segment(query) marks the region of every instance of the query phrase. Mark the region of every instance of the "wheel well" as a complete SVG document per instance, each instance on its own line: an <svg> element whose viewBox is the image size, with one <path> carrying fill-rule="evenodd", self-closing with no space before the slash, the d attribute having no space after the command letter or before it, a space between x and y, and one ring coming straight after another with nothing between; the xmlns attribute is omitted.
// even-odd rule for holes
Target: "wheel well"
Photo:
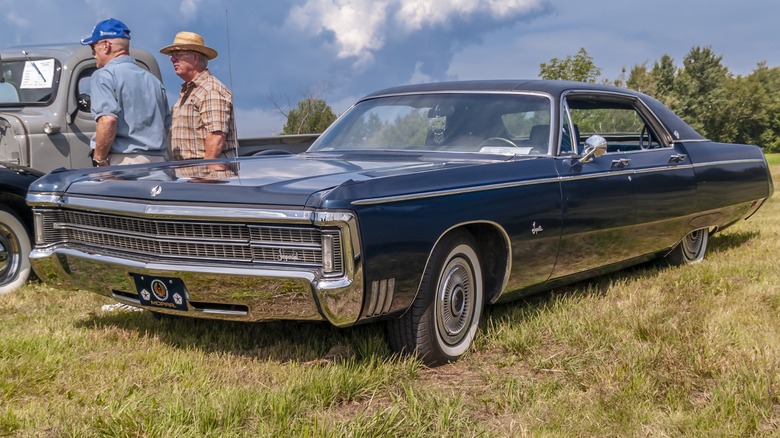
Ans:
<svg viewBox="0 0 780 438"><path fill-rule="evenodd" d="M0 193L0 204L3 204L20 218L28 233L31 235L33 228L33 218L31 209L27 207L25 199L8 193Z"/></svg>
<svg viewBox="0 0 780 438"><path fill-rule="evenodd" d="M482 263L483 277L485 284L485 302L488 303L501 292L507 279L508 271L509 244L508 238L498 225L491 223L471 223L449 230L448 234L455 231L464 229L474 236L477 243L477 247L478 255Z"/></svg>

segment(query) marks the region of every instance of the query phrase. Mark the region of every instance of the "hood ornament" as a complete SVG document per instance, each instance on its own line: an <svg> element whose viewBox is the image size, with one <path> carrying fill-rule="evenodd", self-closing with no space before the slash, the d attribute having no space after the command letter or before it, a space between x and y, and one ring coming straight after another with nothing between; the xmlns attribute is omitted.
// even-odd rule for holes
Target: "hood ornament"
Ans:
<svg viewBox="0 0 780 438"><path fill-rule="evenodd" d="M161 194L162 190L162 189L161 185L157 185L151 189L150 194L153 197L155 197Z"/></svg>

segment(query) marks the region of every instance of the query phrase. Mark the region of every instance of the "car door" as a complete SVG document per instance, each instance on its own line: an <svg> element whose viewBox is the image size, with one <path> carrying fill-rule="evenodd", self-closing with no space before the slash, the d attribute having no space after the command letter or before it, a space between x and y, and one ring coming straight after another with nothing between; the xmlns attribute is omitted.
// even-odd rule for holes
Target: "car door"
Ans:
<svg viewBox="0 0 780 438"><path fill-rule="evenodd" d="M655 139L652 130L646 130L649 134L650 142L642 142L640 149L627 153L628 166L634 171L632 182L636 215L635 233L632 242L635 256L649 254L674 246L681 236L690 231L690 214L696 211L697 205L696 193L697 187L694 169L682 144L666 144Z"/></svg>
<svg viewBox="0 0 780 438"><path fill-rule="evenodd" d="M552 278L559 278L619 262L632 257L631 242L634 233L635 213L633 174L626 152L615 144L608 147L605 153L586 162L581 161L584 140L593 135L606 136L608 142L616 127L609 108L610 103L597 94L589 93L587 95L571 94L565 97L562 105L561 142L557 159L557 170L561 181L562 201L562 231L558 257Z"/></svg>
<svg viewBox="0 0 780 438"><path fill-rule="evenodd" d="M622 152L610 152L587 163L579 163L577 158L560 158L556 160L557 169L561 179L562 207L562 224L558 258L551 278L558 278L617 262L625 258L624 242L632 237L629 227L633 221L634 213L630 170L626 170L623 165L626 154Z"/></svg>
<svg viewBox="0 0 780 438"><path fill-rule="evenodd" d="M78 65L71 79L72 83L70 88L71 100L75 99L75 108L72 113L72 120L68 127L68 140L71 150L71 160L70 167L75 168L91 167L90 148L90 142L96 128L96 124L90 112L89 99L91 84L91 76L97 69L93 60L89 60Z"/></svg>

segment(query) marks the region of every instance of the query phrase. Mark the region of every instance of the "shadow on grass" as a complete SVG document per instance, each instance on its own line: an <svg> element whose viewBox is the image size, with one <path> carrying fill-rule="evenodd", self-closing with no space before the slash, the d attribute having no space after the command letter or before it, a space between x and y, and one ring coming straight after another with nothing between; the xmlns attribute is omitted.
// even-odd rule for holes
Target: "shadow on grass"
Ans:
<svg viewBox="0 0 780 438"><path fill-rule="evenodd" d="M538 314L550 308L558 301L577 298L604 297L615 284L623 284L630 280L650 279L664 274L670 267L660 260L653 260L625 268L611 273L607 273L572 283L533 293L514 301L497 304L489 307L486 311L483 318L486 322L491 319L498 321L514 320L518 315Z"/></svg>
<svg viewBox="0 0 780 438"><path fill-rule="evenodd" d="M749 241L760 237L760 232L755 230L749 231L742 231L727 233L722 233L716 234L710 238L708 252L717 253L723 252L743 245Z"/></svg>
<svg viewBox="0 0 780 438"><path fill-rule="evenodd" d="M226 353L279 362L307 362L325 359L332 360L353 359L359 361L380 358L389 358L391 354L384 338L383 325L371 324L342 329L336 328L325 322L306 322L284 321L251 323L201 319L175 316L158 318L150 312L137 312L95 313L79 322L79 326L88 328L117 329L137 332L141 336L154 337L171 346L184 349L195 349L207 352ZM339 357L330 357L336 350Z"/></svg>

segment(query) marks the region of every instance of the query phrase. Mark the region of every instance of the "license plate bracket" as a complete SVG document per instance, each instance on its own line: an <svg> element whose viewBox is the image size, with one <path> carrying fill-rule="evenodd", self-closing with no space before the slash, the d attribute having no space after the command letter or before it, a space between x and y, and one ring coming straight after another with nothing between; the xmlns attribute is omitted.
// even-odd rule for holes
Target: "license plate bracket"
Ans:
<svg viewBox="0 0 780 438"><path fill-rule="evenodd" d="M166 277L152 276L140 274L131 274L135 282L138 294L139 301L142 305L173 310L188 311L188 294L183 282L181 279L173 277Z"/></svg>

